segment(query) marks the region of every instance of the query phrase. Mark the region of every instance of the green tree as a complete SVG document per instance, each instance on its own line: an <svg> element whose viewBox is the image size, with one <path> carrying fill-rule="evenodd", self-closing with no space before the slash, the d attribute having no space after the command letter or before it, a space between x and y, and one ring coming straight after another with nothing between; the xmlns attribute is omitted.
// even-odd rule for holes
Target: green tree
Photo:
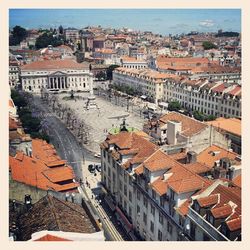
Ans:
<svg viewBox="0 0 250 250"><path fill-rule="evenodd" d="M26 29L20 26L15 26L12 31L12 35L9 40L9 44L12 45L16 45L18 44L26 38L28 34Z"/></svg>
<svg viewBox="0 0 250 250"><path fill-rule="evenodd" d="M204 50L208 50L213 49L218 47L213 43L209 41L204 41L202 44L202 45L204 49Z"/></svg>
<svg viewBox="0 0 250 250"><path fill-rule="evenodd" d="M13 101L17 107L19 109L23 107L27 106L27 102L25 98L19 94L16 90L11 90L11 97L13 100Z"/></svg>
<svg viewBox="0 0 250 250"><path fill-rule="evenodd" d="M204 121L205 120L205 116L202 112L196 111L194 111L193 114L194 118L200 121Z"/></svg>
<svg viewBox="0 0 250 250"><path fill-rule="evenodd" d="M168 106L168 110L171 111L177 111L181 109L181 104L177 101L173 101L169 103Z"/></svg>
<svg viewBox="0 0 250 250"><path fill-rule="evenodd" d="M63 41L60 39L56 37L54 37L52 33L44 33L38 37L36 41L36 44L35 45L37 49L48 47L48 45L53 45L51 46L56 47L63 44Z"/></svg>
<svg viewBox="0 0 250 250"><path fill-rule="evenodd" d="M106 72L107 78L107 80L112 80L113 78L112 77L112 73L115 68L119 67L119 65L110 65L107 70Z"/></svg>
<svg viewBox="0 0 250 250"><path fill-rule="evenodd" d="M103 80L101 79L105 80L106 78L106 73L102 71L101 71L96 74L96 78L98 78L98 80Z"/></svg>

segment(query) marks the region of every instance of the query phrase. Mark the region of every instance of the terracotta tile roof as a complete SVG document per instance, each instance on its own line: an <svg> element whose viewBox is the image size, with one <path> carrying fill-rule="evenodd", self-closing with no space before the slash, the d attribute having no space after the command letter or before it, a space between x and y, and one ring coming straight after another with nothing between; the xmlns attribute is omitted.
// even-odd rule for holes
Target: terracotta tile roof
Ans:
<svg viewBox="0 0 250 250"><path fill-rule="evenodd" d="M116 150L116 156L118 157L117 153L120 154L119 152L122 150L122 152L128 153L129 152L133 152L133 154L135 154L130 161L132 164L135 163L141 163L145 158L149 156L157 150L158 148L157 146L148 140L141 136L133 132L120 132L119 134L115 135L109 135L106 140L105 142L110 145L110 144L114 144L119 148L117 149Z"/></svg>
<svg viewBox="0 0 250 250"><path fill-rule="evenodd" d="M212 92L217 92L221 93L227 88L224 83L221 84L211 89Z"/></svg>
<svg viewBox="0 0 250 250"><path fill-rule="evenodd" d="M233 211L231 206L229 204L225 204L227 205L224 205L220 207L218 207L211 209L211 212L214 218L216 219L221 218L225 218L229 216L232 212Z"/></svg>
<svg viewBox="0 0 250 250"><path fill-rule="evenodd" d="M231 180L234 182L232 183L241 188L241 174L236 177L232 179L234 180Z"/></svg>
<svg viewBox="0 0 250 250"><path fill-rule="evenodd" d="M201 207L205 207L209 206L214 205L217 203L218 203L219 199L219 194L214 194L206 197L204 197L197 199L197 200L200 206Z"/></svg>
<svg viewBox="0 0 250 250"><path fill-rule="evenodd" d="M180 213L182 216L186 216L187 215L189 210L189 206L191 202L191 199L186 200L177 210L179 214Z"/></svg>
<svg viewBox="0 0 250 250"><path fill-rule="evenodd" d="M235 165L239 165L242 163L236 159L238 155L238 154L226 150L215 145L212 145L197 155L197 162L203 163L204 164L211 168L214 166L214 162L226 157L233 161Z"/></svg>
<svg viewBox="0 0 250 250"><path fill-rule="evenodd" d="M239 85L237 85L234 89L226 93L233 95L237 95L235 94L241 93L241 86Z"/></svg>
<svg viewBox="0 0 250 250"><path fill-rule="evenodd" d="M241 229L241 217L231 220L227 221L226 224L227 226L231 232L234 231Z"/></svg>
<svg viewBox="0 0 250 250"><path fill-rule="evenodd" d="M88 68L87 64L83 63L80 64L75 61L68 59L64 59L66 60L58 60L40 61L36 61L29 64L27 64L21 67L21 70L56 70L73 69L79 69L83 70Z"/></svg>
<svg viewBox="0 0 250 250"><path fill-rule="evenodd" d="M72 168L68 166L64 166L59 168L48 169L42 172L51 182L56 183L61 181L70 180L72 179L72 176L74 176L74 173Z"/></svg>
<svg viewBox="0 0 250 250"><path fill-rule="evenodd" d="M159 149L143 162L142 165L146 168L151 172L153 172L161 170L166 170L172 168L176 163L175 161Z"/></svg>
<svg viewBox="0 0 250 250"><path fill-rule="evenodd" d="M76 190L79 185L78 183L72 182L75 177L72 167L66 165L56 164L53 165L53 168L49 167L51 163L60 162L66 162L61 160L59 156L56 155L54 150L51 145L47 144L46 142L39 139L34 139L36 140L32 140L33 149L32 153L32 157L27 156L21 152L17 152L16 157L9 157L9 162L11 173L12 179L33 186L46 190L53 189L51 190L59 191ZM59 183L57 182L62 182L67 181L65 184ZM72 180L70 183L69 180Z"/></svg>
<svg viewBox="0 0 250 250"><path fill-rule="evenodd" d="M231 214L228 220L229 220L240 217L241 215L241 188L235 187L228 187L221 185L219 185L212 191L210 195L219 194L220 194L219 202L215 205L214 209L212 214L215 216L222 216L226 213L228 217ZM229 205L230 202L235 204L236 206L234 213L230 203ZM230 210L232 212L228 214L227 214ZM217 210L215 209L220 208L222 209Z"/></svg>
<svg viewBox="0 0 250 250"><path fill-rule="evenodd" d="M220 117L213 121L206 122L206 123L211 125L219 129L219 130L223 130L230 133L241 137L241 120L236 118L226 118Z"/></svg>
<svg viewBox="0 0 250 250"><path fill-rule="evenodd" d="M186 178L181 180L173 181L169 182L169 187L175 191L175 192L179 194L179 193L183 193L188 192L200 190L205 184L204 180L201 179L194 175L189 178Z"/></svg>
<svg viewBox="0 0 250 250"><path fill-rule="evenodd" d="M35 240L36 241L73 241L71 240L65 239L57 236L53 236L53 235L48 234L40 238Z"/></svg>
<svg viewBox="0 0 250 250"><path fill-rule="evenodd" d="M208 125L205 124L194 119L181 114L176 112L171 112L162 116L161 115L160 122L161 122L165 124L169 121L175 120L176 121L181 122L181 125L182 129L181 134L184 136L189 137L198 133L205 129Z"/></svg>
<svg viewBox="0 0 250 250"><path fill-rule="evenodd" d="M61 200L49 195L47 195L34 204L30 210L24 214L20 216L19 221L20 229L22 240L29 240L32 234L38 231L48 230L49 231L61 231L65 232L88 233L95 233L96 231L95 227L90 220L88 215L84 209L80 205L73 203Z"/></svg>
<svg viewBox="0 0 250 250"><path fill-rule="evenodd" d="M200 174L205 173L211 170L211 168L204 164L198 162L194 162L196 163L185 164L186 168L187 166L189 170L195 173Z"/></svg>

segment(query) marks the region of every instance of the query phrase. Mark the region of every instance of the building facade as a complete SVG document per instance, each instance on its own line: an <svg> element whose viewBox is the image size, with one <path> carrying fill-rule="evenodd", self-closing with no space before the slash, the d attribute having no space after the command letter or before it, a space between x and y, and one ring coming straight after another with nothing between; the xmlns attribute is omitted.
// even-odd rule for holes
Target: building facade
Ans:
<svg viewBox="0 0 250 250"><path fill-rule="evenodd" d="M90 91L90 86L93 81L93 76L89 69L89 65L82 63L78 63L72 60L66 59L68 60L61 60L39 61L35 62L25 65L21 67L21 81L23 90L36 93L40 93L42 88L46 89L51 92L60 91Z"/></svg>
<svg viewBox="0 0 250 250"><path fill-rule="evenodd" d="M121 222L127 232L140 240L155 241L178 241L201 240L197 233L203 225L198 220L200 218L196 217L197 228L193 229L190 220L196 218L189 215L192 213L193 205L192 200L202 197L208 197L212 192L217 193L216 189L219 185L224 187L217 191L223 196L223 188L229 185L220 180L212 181L197 174L197 169L192 169L182 164L146 139L132 133L122 132L120 134L108 137L101 145L102 184L106 190L106 195L110 197L110 202L114 208L116 216ZM217 221L217 224L211 224L208 231L203 230L202 235L205 239L214 240L230 240L239 239L241 224L237 223L237 231L232 226L233 237L229 237L222 229L218 228L224 221ZM221 202L218 200L214 203L219 208L226 199L232 209L232 202L237 203L229 196ZM230 220L234 219L235 215L233 216L235 210L231 209L227 214L232 216ZM240 210L240 204L238 199L237 205ZM237 217L241 211L237 210ZM197 230L196 235L192 231Z"/></svg>

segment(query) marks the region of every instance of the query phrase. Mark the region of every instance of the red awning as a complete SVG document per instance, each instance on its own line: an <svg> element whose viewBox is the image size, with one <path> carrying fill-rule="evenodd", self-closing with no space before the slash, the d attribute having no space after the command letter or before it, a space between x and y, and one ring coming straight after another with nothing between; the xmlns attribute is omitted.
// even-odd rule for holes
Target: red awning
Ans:
<svg viewBox="0 0 250 250"><path fill-rule="evenodd" d="M116 210L125 224L129 229L130 230L131 230L133 226L129 221L126 216L118 206L116 206Z"/></svg>

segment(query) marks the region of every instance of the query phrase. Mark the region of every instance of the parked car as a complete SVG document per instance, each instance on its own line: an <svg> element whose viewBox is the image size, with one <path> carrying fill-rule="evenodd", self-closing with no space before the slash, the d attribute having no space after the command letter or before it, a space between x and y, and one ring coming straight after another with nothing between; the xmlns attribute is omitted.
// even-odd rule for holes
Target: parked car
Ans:
<svg viewBox="0 0 250 250"><path fill-rule="evenodd" d="M96 158L100 158L101 157L100 153L98 153L94 155Z"/></svg>
<svg viewBox="0 0 250 250"><path fill-rule="evenodd" d="M101 166L102 165L98 164L96 166L95 164L95 169L99 172L101 172Z"/></svg>
<svg viewBox="0 0 250 250"><path fill-rule="evenodd" d="M90 164L88 167L88 169L90 173L94 173L96 168L95 167L93 164Z"/></svg>

